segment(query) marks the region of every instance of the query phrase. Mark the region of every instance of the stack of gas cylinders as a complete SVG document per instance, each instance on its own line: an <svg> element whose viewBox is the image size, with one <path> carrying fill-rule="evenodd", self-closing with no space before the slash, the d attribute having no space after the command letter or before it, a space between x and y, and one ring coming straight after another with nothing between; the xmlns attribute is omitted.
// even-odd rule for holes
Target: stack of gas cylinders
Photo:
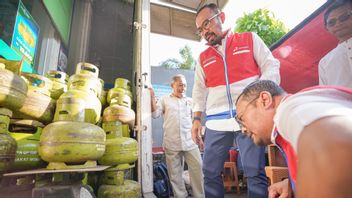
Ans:
<svg viewBox="0 0 352 198"><path fill-rule="evenodd" d="M93 193L97 194L97 197L141 197L140 185L133 180L133 171L138 155L138 144L136 140L130 137L130 131L134 128L135 118L135 113L132 108L133 100L130 81L122 78L116 78L114 88L108 90L104 90L104 81L99 78L99 68L93 64L82 62L77 65L75 74L69 77L66 73L59 71L49 71L43 76L36 74L21 72L21 61L8 61L0 58L0 189L4 188L1 183L3 173L18 171L31 170L42 168L53 170L71 170L64 174L52 174L46 183L37 177L36 184L32 191L32 195L41 197L52 196L66 188L67 196L77 197L83 189L94 197ZM95 168L100 165L109 167L104 171L94 175L96 182L89 182L91 173L81 171L87 168ZM88 182L97 186L87 187ZM77 168L80 174L74 172ZM107 108L103 109L108 104Z"/></svg>
<svg viewBox="0 0 352 198"><path fill-rule="evenodd" d="M138 144L136 140L130 137L130 129L134 127L135 119L135 112L131 109L132 99L131 84L129 80L121 78L117 78L115 81L114 88L110 89L107 96L107 101L109 105L103 112L103 121L102 125L107 137L105 154L98 160L99 164L113 166L105 171L99 181L100 185L98 192L98 197L101 198L126 197L140 197L140 187L138 183L134 181L125 179L125 175L128 174L138 157Z"/></svg>
<svg viewBox="0 0 352 198"><path fill-rule="evenodd" d="M101 92L102 87L101 82L98 77L99 73L99 69L94 65L87 63L79 63L76 69L76 73L69 78L68 83L68 90L62 94L57 100L55 113L53 122L45 127L40 138L39 154L43 160L49 162L47 169L82 168L94 167L97 165L96 161L105 153L105 144L106 136L104 130L100 127L96 125L101 118L102 105L98 97Z"/></svg>

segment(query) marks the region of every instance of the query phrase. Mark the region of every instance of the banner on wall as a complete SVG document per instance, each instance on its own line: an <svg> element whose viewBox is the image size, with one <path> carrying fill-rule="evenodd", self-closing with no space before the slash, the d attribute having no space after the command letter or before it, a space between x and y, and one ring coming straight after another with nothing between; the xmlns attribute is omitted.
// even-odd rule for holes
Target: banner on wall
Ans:
<svg viewBox="0 0 352 198"><path fill-rule="evenodd" d="M172 89L170 85L154 84L152 84L155 94L156 97L160 97L166 95L170 95L172 93Z"/></svg>
<svg viewBox="0 0 352 198"><path fill-rule="evenodd" d="M37 45L39 33L39 27L21 1L19 1L18 9L15 23L11 45L11 48L17 52L22 58L32 66L33 66L35 60L35 56Z"/></svg>

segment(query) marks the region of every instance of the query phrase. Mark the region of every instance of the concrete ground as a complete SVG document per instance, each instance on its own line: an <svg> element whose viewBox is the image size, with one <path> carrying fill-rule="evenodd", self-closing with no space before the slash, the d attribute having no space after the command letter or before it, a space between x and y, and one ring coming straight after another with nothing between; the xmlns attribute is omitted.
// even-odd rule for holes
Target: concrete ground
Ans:
<svg viewBox="0 0 352 198"><path fill-rule="evenodd" d="M224 198L247 198L247 189L243 189L242 191L242 188L240 194L236 194L238 193L236 191L226 192Z"/></svg>
<svg viewBox="0 0 352 198"><path fill-rule="evenodd" d="M226 191L225 189L225 194L224 198L247 198L247 188L245 187L241 187L240 189L240 193L236 193L238 192L234 189L230 190L232 191ZM192 198L192 196L188 197L191 198Z"/></svg>

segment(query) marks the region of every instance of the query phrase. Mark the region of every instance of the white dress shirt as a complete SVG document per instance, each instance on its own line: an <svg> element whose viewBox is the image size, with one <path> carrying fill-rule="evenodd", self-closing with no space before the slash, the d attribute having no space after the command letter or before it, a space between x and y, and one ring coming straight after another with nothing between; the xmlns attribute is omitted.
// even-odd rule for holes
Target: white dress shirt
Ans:
<svg viewBox="0 0 352 198"><path fill-rule="evenodd" d="M326 55L323 57L319 63L319 85L327 85L342 86L352 88L352 38L349 39L339 44L338 43L337 47L332 50Z"/></svg>
<svg viewBox="0 0 352 198"><path fill-rule="evenodd" d="M192 99L188 97L184 97L180 98L172 95L168 95L160 98L157 102L157 109L152 113L152 117L156 118L163 114L163 120L164 118L163 127L164 131L163 140L163 147L170 150L177 151L188 151L198 147L193 141L191 136L192 120Z"/></svg>

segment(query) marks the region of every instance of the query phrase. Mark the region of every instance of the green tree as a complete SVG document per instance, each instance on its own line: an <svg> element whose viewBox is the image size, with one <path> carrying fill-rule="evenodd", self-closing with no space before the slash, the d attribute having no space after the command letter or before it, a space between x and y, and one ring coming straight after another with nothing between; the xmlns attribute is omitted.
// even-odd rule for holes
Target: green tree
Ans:
<svg viewBox="0 0 352 198"><path fill-rule="evenodd" d="M196 64L196 60L193 58L191 48L187 45L179 50L179 54L181 55L182 61L179 60L175 58L170 58L166 60L161 62L160 65L167 68L180 69L185 69L187 70L194 69Z"/></svg>
<svg viewBox="0 0 352 198"><path fill-rule="evenodd" d="M179 68L181 63L178 59L174 58L171 58L167 59L159 64L163 67L165 67L171 69L175 69Z"/></svg>
<svg viewBox="0 0 352 198"><path fill-rule="evenodd" d="M237 19L236 22L235 32L254 32L258 34L263 40L267 46L270 46L278 40L284 35L288 32L288 30L285 26L280 20L276 19L274 15L271 11L264 9L260 9L248 14L245 13L244 16Z"/></svg>

